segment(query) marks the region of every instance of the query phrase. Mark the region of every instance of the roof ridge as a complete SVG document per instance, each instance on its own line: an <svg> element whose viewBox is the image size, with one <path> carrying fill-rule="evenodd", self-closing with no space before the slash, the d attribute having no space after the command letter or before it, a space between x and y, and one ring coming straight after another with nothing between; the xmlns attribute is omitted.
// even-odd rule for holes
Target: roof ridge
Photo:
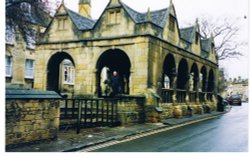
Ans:
<svg viewBox="0 0 250 157"><path fill-rule="evenodd" d="M156 10L151 12L151 17L155 17L153 18L152 18L150 22L162 28L164 27L166 22L166 18L168 14L168 10L170 10L167 8L162 8L164 9ZM146 20L147 12L142 13L135 10L130 7L126 4L122 2L121 3L122 7L124 8L129 15L134 21L136 23L142 23L149 22L149 21Z"/></svg>
<svg viewBox="0 0 250 157"><path fill-rule="evenodd" d="M154 13L163 11L167 11L169 8L168 7L166 8L155 10L149 11L152 13ZM144 13L140 13L143 14L147 14L147 12L142 12Z"/></svg>
<svg viewBox="0 0 250 157"><path fill-rule="evenodd" d="M139 14L145 14L143 13L142 13L132 8L126 4L121 1L120 3L121 3L123 7L124 5L126 9L126 7L129 9Z"/></svg>
<svg viewBox="0 0 250 157"><path fill-rule="evenodd" d="M188 26L190 27L180 28L180 32L182 30L192 29L190 28L194 29L195 26Z"/></svg>

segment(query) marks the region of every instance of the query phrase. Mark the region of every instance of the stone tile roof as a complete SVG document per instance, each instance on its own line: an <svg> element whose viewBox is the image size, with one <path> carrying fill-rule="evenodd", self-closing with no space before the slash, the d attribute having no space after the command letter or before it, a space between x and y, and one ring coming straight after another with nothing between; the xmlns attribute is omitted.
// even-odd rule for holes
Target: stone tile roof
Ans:
<svg viewBox="0 0 250 157"><path fill-rule="evenodd" d="M208 58L210 50L211 50L211 43L210 39L201 39L201 56L204 58Z"/></svg>
<svg viewBox="0 0 250 157"><path fill-rule="evenodd" d="M184 40L189 42L192 43L195 32L195 27L193 26L191 27L180 29L180 34L182 39L184 39Z"/></svg>
<svg viewBox="0 0 250 157"><path fill-rule="evenodd" d="M157 11L152 11L151 14L151 22L158 26L162 28L164 28L165 25L167 20L168 12L169 12L168 8L164 8L166 9L162 9ZM150 22L147 19L147 13L140 13L134 10L125 4L121 2L122 6L125 10L130 16L134 21L136 23L141 23Z"/></svg>
<svg viewBox="0 0 250 157"><path fill-rule="evenodd" d="M61 96L55 92L53 91L43 91L33 90L17 89L6 89L6 99L61 99Z"/></svg>
<svg viewBox="0 0 250 157"><path fill-rule="evenodd" d="M211 48L211 44L210 39L202 39L201 42L201 46L202 50L209 52L210 52Z"/></svg>
<svg viewBox="0 0 250 157"><path fill-rule="evenodd" d="M88 30L93 28L96 22L96 21L93 20L89 18L82 16L79 14L67 8L66 9L68 13L68 14L72 20L73 22L79 30Z"/></svg>

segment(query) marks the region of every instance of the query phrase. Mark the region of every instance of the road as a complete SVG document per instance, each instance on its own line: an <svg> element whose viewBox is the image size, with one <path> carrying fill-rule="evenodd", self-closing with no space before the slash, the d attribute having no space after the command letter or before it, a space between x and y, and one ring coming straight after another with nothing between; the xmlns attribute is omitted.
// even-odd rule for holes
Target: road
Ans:
<svg viewBox="0 0 250 157"><path fill-rule="evenodd" d="M114 145L96 150L94 152L248 152L248 104L243 102L242 106L233 106L231 112L228 113L218 118L197 123L179 128L163 132L131 141Z"/></svg>

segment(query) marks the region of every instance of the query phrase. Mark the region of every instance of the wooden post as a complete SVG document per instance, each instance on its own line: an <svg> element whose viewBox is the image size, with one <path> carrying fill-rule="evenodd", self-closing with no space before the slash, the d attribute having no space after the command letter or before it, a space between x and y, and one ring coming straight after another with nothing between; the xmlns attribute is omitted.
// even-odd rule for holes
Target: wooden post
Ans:
<svg viewBox="0 0 250 157"><path fill-rule="evenodd" d="M77 125L77 134L81 133L80 132L81 123L82 113L82 102L80 99L78 102L78 112Z"/></svg>

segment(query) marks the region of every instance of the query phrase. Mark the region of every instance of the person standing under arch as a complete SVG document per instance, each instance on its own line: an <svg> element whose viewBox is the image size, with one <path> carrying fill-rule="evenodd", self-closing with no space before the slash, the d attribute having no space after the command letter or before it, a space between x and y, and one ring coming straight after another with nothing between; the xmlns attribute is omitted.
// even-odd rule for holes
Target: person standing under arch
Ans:
<svg viewBox="0 0 250 157"><path fill-rule="evenodd" d="M112 89L112 93L111 96L114 96L120 93L121 93L121 83L120 78L117 72L118 71L113 71L113 75L111 76L111 80L110 81Z"/></svg>

